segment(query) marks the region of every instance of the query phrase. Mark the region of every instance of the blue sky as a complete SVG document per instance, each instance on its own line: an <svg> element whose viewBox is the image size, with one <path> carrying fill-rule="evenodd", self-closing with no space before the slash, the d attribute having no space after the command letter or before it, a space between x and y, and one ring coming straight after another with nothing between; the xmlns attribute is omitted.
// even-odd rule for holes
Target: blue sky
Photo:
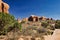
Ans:
<svg viewBox="0 0 60 40"><path fill-rule="evenodd" d="M9 10L10 14L14 15L16 18L22 18L29 17L31 15L44 16L55 19L60 19L60 0L2 0L5 2L9 4L10 5L10 9Z"/></svg>

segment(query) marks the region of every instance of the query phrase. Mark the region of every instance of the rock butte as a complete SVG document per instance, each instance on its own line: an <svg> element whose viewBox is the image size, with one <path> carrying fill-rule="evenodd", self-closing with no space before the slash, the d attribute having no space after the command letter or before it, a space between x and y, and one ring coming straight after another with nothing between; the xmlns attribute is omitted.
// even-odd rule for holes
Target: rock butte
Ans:
<svg viewBox="0 0 60 40"><path fill-rule="evenodd" d="M0 12L9 13L8 9L9 11L9 5L1 0L0 1Z"/></svg>
<svg viewBox="0 0 60 40"><path fill-rule="evenodd" d="M22 19L24 21L28 21L37 22L41 20L54 20L51 18L47 18L43 16L40 17L35 15L30 15L32 16Z"/></svg>

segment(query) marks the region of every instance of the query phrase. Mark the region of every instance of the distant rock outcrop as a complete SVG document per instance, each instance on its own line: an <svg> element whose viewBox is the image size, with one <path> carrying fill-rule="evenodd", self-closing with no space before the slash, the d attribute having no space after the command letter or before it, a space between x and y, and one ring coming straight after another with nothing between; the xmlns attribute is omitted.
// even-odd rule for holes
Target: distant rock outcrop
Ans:
<svg viewBox="0 0 60 40"><path fill-rule="evenodd" d="M41 20L45 21L46 20L54 20L51 18L47 18L43 16L41 17L33 15L29 16L31 17L25 18L22 20L27 21L37 22Z"/></svg>
<svg viewBox="0 0 60 40"><path fill-rule="evenodd" d="M28 19L29 18L22 18L24 19L21 21L26 21L27 23Z"/></svg>
<svg viewBox="0 0 60 40"><path fill-rule="evenodd" d="M38 20L47 20L47 18L43 16L38 18L40 19Z"/></svg>
<svg viewBox="0 0 60 40"><path fill-rule="evenodd" d="M0 1L0 12L9 13L8 9L9 11L9 5L1 0Z"/></svg>
<svg viewBox="0 0 60 40"><path fill-rule="evenodd" d="M31 15L28 19L28 21L32 21L35 22L39 20L39 18L37 16L33 15Z"/></svg>

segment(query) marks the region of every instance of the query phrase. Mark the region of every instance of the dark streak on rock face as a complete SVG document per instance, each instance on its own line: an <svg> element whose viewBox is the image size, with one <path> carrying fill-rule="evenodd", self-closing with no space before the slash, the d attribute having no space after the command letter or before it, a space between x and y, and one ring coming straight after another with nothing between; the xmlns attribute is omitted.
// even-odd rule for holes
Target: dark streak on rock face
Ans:
<svg viewBox="0 0 60 40"><path fill-rule="evenodd" d="M4 12L4 5L5 4L1 3L2 7L2 12Z"/></svg>

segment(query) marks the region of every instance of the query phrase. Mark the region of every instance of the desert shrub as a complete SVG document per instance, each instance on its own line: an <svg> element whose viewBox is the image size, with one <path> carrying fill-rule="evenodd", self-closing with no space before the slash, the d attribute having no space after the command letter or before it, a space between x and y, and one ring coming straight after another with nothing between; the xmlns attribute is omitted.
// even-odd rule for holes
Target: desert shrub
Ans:
<svg viewBox="0 0 60 40"><path fill-rule="evenodd" d="M2 34L8 30L6 29L10 26L13 26L13 24L15 20L14 16L9 14L1 13L0 14L0 34Z"/></svg>
<svg viewBox="0 0 60 40"><path fill-rule="evenodd" d="M60 29L60 20L56 20L55 27L56 29Z"/></svg>
<svg viewBox="0 0 60 40"><path fill-rule="evenodd" d="M54 30L55 30L55 26L53 26L49 25L48 27L47 25L47 29Z"/></svg>
<svg viewBox="0 0 60 40"><path fill-rule="evenodd" d="M39 32L37 33L45 33L46 31L46 29L44 28L40 28L36 30Z"/></svg>
<svg viewBox="0 0 60 40"><path fill-rule="evenodd" d="M50 25L46 22L42 22L41 26L42 24L42 27L47 28L48 25Z"/></svg>
<svg viewBox="0 0 60 40"><path fill-rule="evenodd" d="M25 21L22 21L21 24L25 23Z"/></svg>
<svg viewBox="0 0 60 40"><path fill-rule="evenodd" d="M15 27L19 27L17 28L21 29L21 24L18 24L16 21L14 16L9 14L4 13L0 13L0 34L5 34L9 31L13 29Z"/></svg>
<svg viewBox="0 0 60 40"><path fill-rule="evenodd" d="M15 22L13 28L17 29L15 30L19 29L21 32L22 25L21 27L21 23Z"/></svg>

